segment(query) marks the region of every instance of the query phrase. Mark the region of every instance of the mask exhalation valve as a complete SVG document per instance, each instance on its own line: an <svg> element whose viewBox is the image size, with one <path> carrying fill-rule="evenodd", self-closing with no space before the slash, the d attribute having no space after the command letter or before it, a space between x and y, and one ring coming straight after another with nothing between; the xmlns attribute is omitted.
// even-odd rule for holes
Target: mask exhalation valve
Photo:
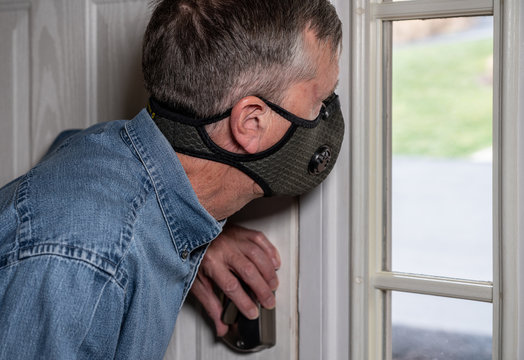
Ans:
<svg viewBox="0 0 524 360"><path fill-rule="evenodd" d="M321 173L328 167L331 157L331 150L329 146L325 145L319 147L315 153L312 157L309 163L308 169L310 174L316 175Z"/></svg>

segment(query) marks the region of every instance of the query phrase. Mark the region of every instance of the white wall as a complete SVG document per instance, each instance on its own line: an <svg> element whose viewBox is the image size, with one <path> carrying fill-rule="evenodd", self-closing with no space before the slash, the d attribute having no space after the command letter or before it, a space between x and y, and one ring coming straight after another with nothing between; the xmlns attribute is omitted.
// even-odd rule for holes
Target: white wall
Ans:
<svg viewBox="0 0 524 360"><path fill-rule="evenodd" d="M142 86L141 63L141 50L142 36L150 15L150 0L0 0L0 141L0 186L28 170L43 154L60 131L73 128L84 128L94 123L118 119L131 119L146 103L146 94ZM298 199L263 199L252 204L237 217L242 224L264 231L280 250L283 265L279 271L280 287L277 293L277 345L273 348L256 355L238 356L215 339L212 326L194 305L184 306L177 323L175 333L165 359L297 359L298 325L297 293L298 271Z"/></svg>

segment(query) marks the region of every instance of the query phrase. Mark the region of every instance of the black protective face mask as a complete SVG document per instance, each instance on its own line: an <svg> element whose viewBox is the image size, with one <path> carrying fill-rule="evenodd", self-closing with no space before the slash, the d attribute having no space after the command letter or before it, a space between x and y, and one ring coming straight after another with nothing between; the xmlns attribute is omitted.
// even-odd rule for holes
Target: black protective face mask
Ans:
<svg viewBox="0 0 524 360"><path fill-rule="evenodd" d="M211 118L198 119L181 110L170 108L151 98L147 108L156 124L172 145L175 151L191 156L220 162L237 168L254 180L264 190L264 196L285 195L295 196L307 192L322 182L332 169L340 151L344 132L344 122L341 111L338 96L334 94L325 100L319 116L313 120L306 120L292 114L277 105L262 99L271 109L290 122L291 126L278 143L266 150L255 154L237 154L224 150L213 142L205 129L205 125L219 121L231 115L231 110Z"/></svg>

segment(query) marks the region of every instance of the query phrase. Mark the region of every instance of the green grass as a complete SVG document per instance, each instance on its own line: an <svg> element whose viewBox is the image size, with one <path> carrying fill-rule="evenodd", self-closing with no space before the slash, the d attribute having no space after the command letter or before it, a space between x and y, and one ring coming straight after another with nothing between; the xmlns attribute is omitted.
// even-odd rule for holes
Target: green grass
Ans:
<svg viewBox="0 0 524 360"><path fill-rule="evenodd" d="M393 154L441 157L465 157L492 144L492 86L485 78L489 73L487 62L492 53L493 44L491 39L470 41L410 46L395 49L393 60L393 107L392 111L393 127Z"/></svg>

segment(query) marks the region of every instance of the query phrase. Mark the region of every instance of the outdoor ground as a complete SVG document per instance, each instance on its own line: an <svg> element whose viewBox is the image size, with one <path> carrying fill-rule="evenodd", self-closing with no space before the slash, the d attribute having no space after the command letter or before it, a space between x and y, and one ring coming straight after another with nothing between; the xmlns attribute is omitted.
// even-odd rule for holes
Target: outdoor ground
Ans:
<svg viewBox="0 0 524 360"><path fill-rule="evenodd" d="M491 337L440 331L424 330L416 328L401 326L395 326L393 333L393 360L492 360L491 347Z"/></svg>

